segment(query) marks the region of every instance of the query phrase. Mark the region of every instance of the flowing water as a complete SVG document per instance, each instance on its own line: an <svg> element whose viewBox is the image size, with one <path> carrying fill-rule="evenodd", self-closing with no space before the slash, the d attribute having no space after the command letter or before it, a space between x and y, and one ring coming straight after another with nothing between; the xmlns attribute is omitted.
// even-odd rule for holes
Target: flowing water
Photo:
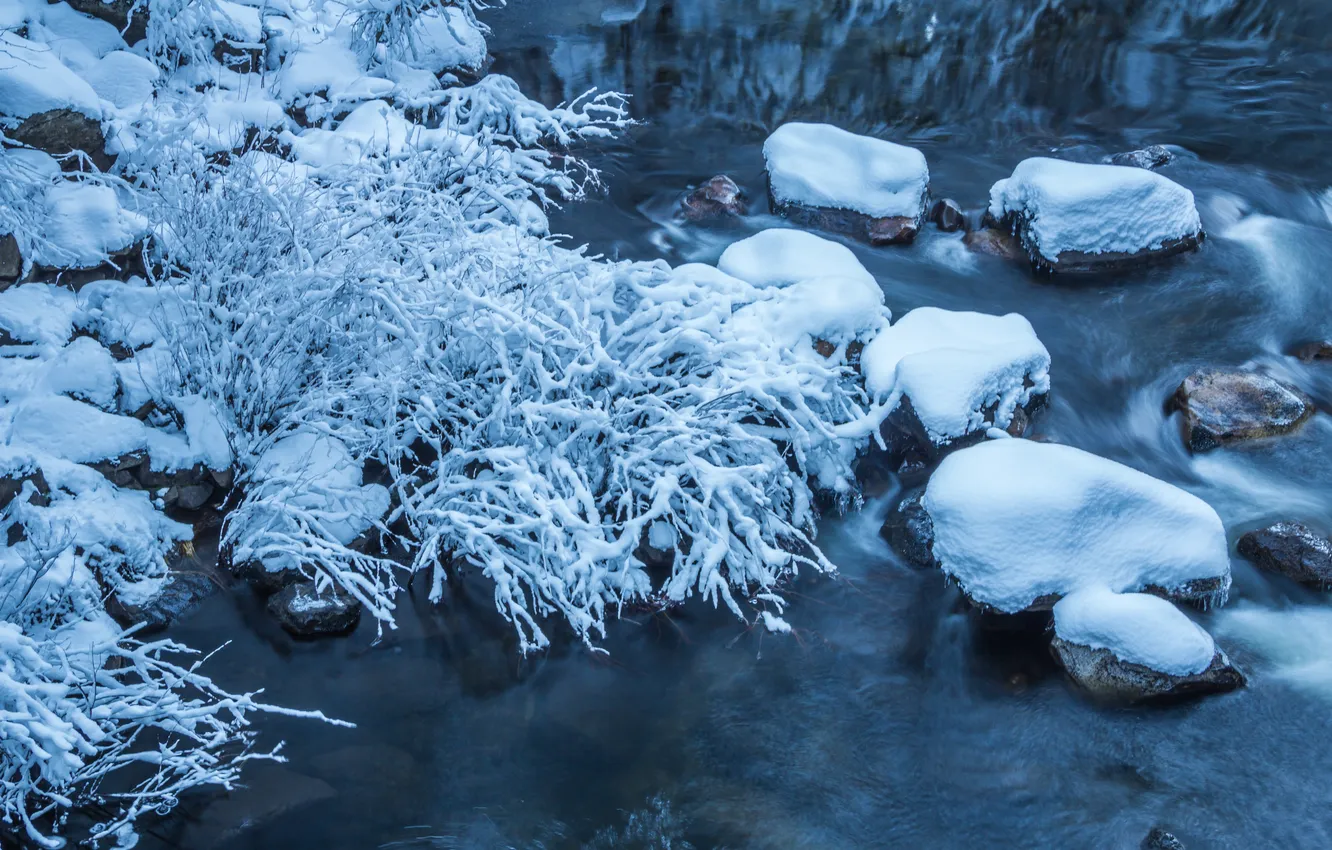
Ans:
<svg viewBox="0 0 1332 850"><path fill-rule="evenodd" d="M1198 618L1251 676L1250 689L1184 706L1150 710L1098 708L1069 691L1039 639L978 633L938 574L908 570L876 535L891 493L854 515L825 522L819 539L841 571L835 579L804 575L789 594L794 635L775 639L701 606L615 625L603 657L569 646L520 662L481 585L438 609L409 598L398 630L375 645L369 625L347 640L295 644L268 622L248 590L216 598L177 632L195 647L235 641L209 664L227 687L264 686L275 703L317 708L360 725L354 730L263 718L266 740L287 739L288 766L256 765L231 798L188 802L142 846L209 848L793 847L1135 847L1153 825L1167 826L1191 847L1332 847L1332 601L1236 562L1231 604ZM1200 254L1124 276L1061 287L963 249L959 237L928 228L910 249L855 250L881 281L894 314L922 305L1027 315L1053 356L1053 403L1035 423L1039 433L1126 463L1194 491L1219 510L1232 537L1275 518L1299 519L1332 532L1332 418L1321 412L1297 435L1190 458L1161 403L1192 367L1258 365L1304 386L1326 410L1332 399L1332 365L1305 366L1282 354L1291 345L1332 332L1332 4L1319 0L516 0L491 15L496 68L548 103L568 99L593 86L629 92L638 126L593 153L610 191L552 217L554 228L612 257L711 261L739 235L688 231L670 221L681 189L721 171L733 175L763 207L761 140L782 120L822 120L919 146L929 158L933 192L979 210L993 181L1031 154L1087 159L1156 142L1181 147L1166 174L1195 191L1209 238ZM755 230L775 223L760 212L746 226Z"/></svg>

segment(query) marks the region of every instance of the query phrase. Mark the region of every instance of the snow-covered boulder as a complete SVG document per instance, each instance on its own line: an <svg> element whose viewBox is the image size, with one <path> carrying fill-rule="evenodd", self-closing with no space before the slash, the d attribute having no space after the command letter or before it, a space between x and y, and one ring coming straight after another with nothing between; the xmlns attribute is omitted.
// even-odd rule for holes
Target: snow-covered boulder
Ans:
<svg viewBox="0 0 1332 850"><path fill-rule="evenodd" d="M1244 686L1245 677L1216 646L1210 635L1167 601L1151 595L1136 593L1117 593L1102 587L1087 587L1062 598L1053 608L1055 634L1051 644L1054 656L1078 685L1096 697L1131 702L1177 698L1229 691Z"/></svg>
<svg viewBox="0 0 1332 850"><path fill-rule="evenodd" d="M879 139L853 134L829 124L786 123L771 134L763 147L774 210L807 225L850 235L876 245L908 243L914 239L924 214L929 175L926 159L919 150Z"/></svg>
<svg viewBox="0 0 1332 850"><path fill-rule="evenodd" d="M1190 450L1197 452L1206 451L1225 444L1286 434L1297 430L1315 411L1313 400L1299 389L1267 376L1250 372L1234 372L1206 369L1191 374L1181 384L1167 404L1167 410L1180 412L1183 437Z"/></svg>
<svg viewBox="0 0 1332 850"><path fill-rule="evenodd" d="M109 187L86 182L66 181L51 187L47 193L47 215L44 234L46 241L40 245L33 259L40 266L65 269L80 269L93 268L109 260L122 259L133 254L149 231L147 219L138 213L121 206L114 190Z"/></svg>
<svg viewBox="0 0 1332 850"><path fill-rule="evenodd" d="M941 451L978 438L991 428L1009 429L1020 410L1029 410L1043 402L1050 389L1050 355L1027 320L1017 313L1001 316L924 307L910 311L867 345L860 359L867 389L878 398L900 395L899 405L886 424L885 435L900 451L915 450L933 458Z"/></svg>
<svg viewBox="0 0 1332 850"><path fill-rule="evenodd" d="M65 65L51 46L23 38L12 32L0 32L0 109L0 124L9 138L54 155L63 155L75 151L81 151L92 157L99 167L109 166L101 123L103 116L100 98L88 82Z"/></svg>
<svg viewBox="0 0 1332 850"><path fill-rule="evenodd" d="M412 23L411 45L415 67L438 74L452 73L470 76L479 75L485 67L487 56L485 36L459 8L447 6L428 11L415 17Z"/></svg>
<svg viewBox="0 0 1332 850"><path fill-rule="evenodd" d="M1047 158L1031 158L1020 163L1009 178L996 182L991 190L989 214L1017 233L1036 268L1059 272L1081 272L1110 270L1197 249L1204 234L1191 191L1151 170L1113 165L1078 163Z"/></svg>
<svg viewBox="0 0 1332 850"><path fill-rule="evenodd" d="M1265 570L1283 575L1308 586L1323 590L1332 589L1332 540L1300 523L1292 522L1278 522L1268 527L1248 532L1241 537L1237 546L1239 554Z"/></svg>
<svg viewBox="0 0 1332 850"><path fill-rule="evenodd" d="M801 231L783 228L773 228L736 242L726 248L716 265L720 271L757 287L782 287L804 280L822 277L859 278L873 283L875 279L847 246Z"/></svg>
<svg viewBox="0 0 1332 850"><path fill-rule="evenodd" d="M1208 504L1181 489L1120 464L1071 447L1003 437L957 451L945 458L929 481L921 502L933 529L932 555L941 568L975 604L1004 613L1048 609L1057 599L1087 586L1105 586L1117 592L1144 591L1205 605L1223 603L1231 583L1229 550L1222 520Z"/></svg>

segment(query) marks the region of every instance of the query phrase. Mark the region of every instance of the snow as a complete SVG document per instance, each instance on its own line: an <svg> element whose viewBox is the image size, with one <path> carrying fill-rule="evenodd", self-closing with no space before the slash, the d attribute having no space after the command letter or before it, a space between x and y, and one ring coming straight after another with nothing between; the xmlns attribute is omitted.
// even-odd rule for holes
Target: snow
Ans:
<svg viewBox="0 0 1332 850"><path fill-rule="evenodd" d="M1017 313L1001 316L921 307L904 314L892 327L875 337L865 348L860 359L868 390L880 398L896 392L909 399L929 437L936 443L944 443L988 426L1007 427L1017 407L1050 390L1050 355L1026 319Z"/></svg>
<svg viewBox="0 0 1332 850"><path fill-rule="evenodd" d="M87 70L85 77L99 97L121 109L128 109L151 103L160 73L156 65L140 55L124 50L118 50L106 54Z"/></svg>
<svg viewBox="0 0 1332 850"><path fill-rule="evenodd" d="M903 217L917 219L922 216L929 179L926 159L919 150L883 140L854 134L828 124L789 123L781 126L769 136L763 148L773 196L780 203L815 207L852 210L870 217Z"/></svg>
<svg viewBox="0 0 1332 850"><path fill-rule="evenodd" d="M1211 506L1179 488L1122 465L1068 446L1005 438L965 448L946 457L928 483L922 503L934 523L934 554L943 569L975 600L1007 613L1023 610L1040 596L1067 594L1087 586L1102 586L1118 592L1137 591L1153 585L1171 591L1195 580L1220 579L1222 597L1230 582L1229 550L1222 522Z"/></svg>
<svg viewBox="0 0 1332 850"><path fill-rule="evenodd" d="M23 38L12 32L0 32L0 113L13 119L20 119L53 110L68 109L95 119L102 118L100 99L88 83L64 65L50 47Z"/></svg>
<svg viewBox="0 0 1332 850"><path fill-rule="evenodd" d="M1210 635L1169 602L1158 597L1140 593L1116 593L1106 588L1092 586L1070 593L1054 605L1053 611L1055 634L1064 640L1091 648L1108 650L1120 660L1174 676L1196 675L1209 667L1216 653L1216 647Z"/></svg>
<svg viewBox="0 0 1332 850"><path fill-rule="evenodd" d="M47 5L39 11L40 23L29 24L27 36L30 40L48 45L55 53L59 60L71 70L82 76L103 56L112 51L125 50L127 46L116 27L106 22L77 12L65 2Z"/></svg>
<svg viewBox="0 0 1332 850"><path fill-rule="evenodd" d="M34 260L40 265L62 268L91 268L105 262L109 255L122 252L144 237L148 230L148 222L141 214L122 208L114 190L109 187L86 182L67 181L52 186L47 192L47 218L45 235L48 242L40 245Z"/></svg>
<svg viewBox="0 0 1332 850"><path fill-rule="evenodd" d="M869 339L887 325L890 315L884 304L883 292L875 281L857 277L820 277L802 281L783 288L764 290L764 297L735 311L728 325L729 332L741 341L768 338L773 345L790 349L812 350L814 340L823 340L837 345Z"/></svg>
<svg viewBox="0 0 1332 850"><path fill-rule="evenodd" d="M331 102L363 100L388 94L393 88L393 82L368 76L358 56L348 45L332 36L325 40L304 44L292 55L286 57L278 74L277 95L282 102L290 103L305 95L322 91Z"/></svg>
<svg viewBox="0 0 1332 850"><path fill-rule="evenodd" d="M0 327L14 339L22 342L64 345L73 334L75 318L79 308L75 293L62 287L44 283L28 283L11 287L0 293Z"/></svg>
<svg viewBox="0 0 1332 850"><path fill-rule="evenodd" d="M41 358L0 357L0 395L8 402L28 395L47 394L66 395L87 401L104 410L113 409L118 393L118 380L114 362L109 352L95 340L81 336L50 356Z"/></svg>
<svg viewBox="0 0 1332 850"><path fill-rule="evenodd" d="M441 9L434 9L416 17L412 26L412 46L417 67L437 74L453 70L479 71L486 60L486 43L483 35L458 7L447 6Z"/></svg>
<svg viewBox="0 0 1332 850"><path fill-rule="evenodd" d="M773 228L736 242L725 249L716 266L720 271L758 287L781 287L812 278L827 277L857 278L874 283L875 279L846 246L803 231L783 228Z"/></svg>
<svg viewBox="0 0 1332 850"><path fill-rule="evenodd" d="M996 182L991 190L990 213L1000 219L1015 213L1025 225L1027 239L1041 256L1054 263L1063 252L1106 253L1132 253L1161 247L1167 241L1198 235L1202 228L1192 192L1154 171L1132 167L1081 163L1045 158L1030 158L1020 163L1009 178Z"/></svg>

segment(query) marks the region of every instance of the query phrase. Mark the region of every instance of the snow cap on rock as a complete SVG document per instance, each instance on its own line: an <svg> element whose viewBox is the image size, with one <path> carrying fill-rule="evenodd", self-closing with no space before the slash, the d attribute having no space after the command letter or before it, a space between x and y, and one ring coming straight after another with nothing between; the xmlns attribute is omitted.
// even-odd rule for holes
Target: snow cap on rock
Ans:
<svg viewBox="0 0 1332 850"><path fill-rule="evenodd" d="M930 175L925 158L919 150L884 140L854 134L828 124L787 123L769 135L763 149L773 195L778 203L812 207L850 210L873 218L890 217L920 218Z"/></svg>

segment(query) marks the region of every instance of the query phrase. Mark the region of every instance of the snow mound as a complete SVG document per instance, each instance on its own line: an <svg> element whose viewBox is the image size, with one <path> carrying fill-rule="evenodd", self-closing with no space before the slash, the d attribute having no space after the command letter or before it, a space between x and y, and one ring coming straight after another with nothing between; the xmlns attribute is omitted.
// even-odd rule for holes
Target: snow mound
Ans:
<svg viewBox="0 0 1332 850"><path fill-rule="evenodd" d="M1069 594L1054 605L1053 614L1056 635L1066 641L1096 649L1106 649L1121 661L1141 665L1156 671L1176 676L1196 675L1207 669L1215 656L1216 647L1210 635L1169 602L1152 595L1139 593L1117 593L1102 587L1088 587Z"/></svg>
<svg viewBox="0 0 1332 850"><path fill-rule="evenodd" d="M736 310L729 323L729 328L740 341L767 337L776 345L796 350L812 349L812 342L822 340L838 345L873 338L888 322L890 314L884 304L883 292L876 282L857 277L821 277L802 281L781 289L765 290L765 298Z"/></svg>
<svg viewBox="0 0 1332 850"><path fill-rule="evenodd" d="M122 253L147 234L148 224L144 217L121 206L113 188L84 182L66 181L51 187L47 193L46 243L40 243L34 261L40 265L62 268L92 268L104 262L112 255Z"/></svg>
<svg viewBox="0 0 1332 850"><path fill-rule="evenodd" d="M110 102L119 109L127 109L151 103L160 71L154 63L143 57L125 50L117 50L106 54L84 73L86 79L100 98Z"/></svg>
<svg viewBox="0 0 1332 850"><path fill-rule="evenodd" d="M927 486L922 503L932 521L935 535L933 552L942 569L974 600L1004 612L1019 612L1043 597L1063 596L1088 586L1103 586L1120 593L1154 588L1203 601L1224 597L1230 585L1229 551L1222 521L1204 501L1174 486L1117 463L1071 447L1016 439L1000 439L963 449L945 458Z"/></svg>
<svg viewBox="0 0 1332 850"><path fill-rule="evenodd" d="M438 74L451 71L479 72L487 58L485 37L460 9L450 6L419 15L413 22L413 34L412 43L416 67Z"/></svg>
<svg viewBox="0 0 1332 850"><path fill-rule="evenodd" d="M827 124L789 123L780 127L768 137L763 149L773 196L778 203L823 208L852 210L873 218L902 217L917 219L922 215L929 178L926 159L919 150L879 139L857 135Z"/></svg>
<svg viewBox="0 0 1332 850"><path fill-rule="evenodd" d="M923 307L912 310L867 345L861 360L868 390L880 398L896 392L909 400L930 441L939 445L988 427L1007 428L1016 408L1049 391L1050 355L1027 320L1017 313L1000 316Z"/></svg>
<svg viewBox="0 0 1332 850"><path fill-rule="evenodd" d="M63 345L70 339L79 309L75 293L59 286L43 283L30 283L11 287L0 293L0 328L17 342Z"/></svg>
<svg viewBox="0 0 1332 850"><path fill-rule="evenodd" d="M716 264L720 271L758 287L782 287L804 280L823 277L860 278L877 286L874 278L846 246L803 231L775 227L729 245Z"/></svg>
<svg viewBox="0 0 1332 850"><path fill-rule="evenodd" d="M86 81L63 64L52 47L23 38L12 32L0 32L0 113L13 119L20 119L50 111L67 109L99 120L102 116L100 101L95 91Z"/></svg>
<svg viewBox="0 0 1332 850"><path fill-rule="evenodd" d="M1192 192L1158 173L1134 167L1079 163L1047 158L1030 158L1018 164L1011 177L996 182L991 190L990 213L1001 220L1013 215L1019 222L1029 250L1054 263L1064 252L1132 254L1162 248L1169 242L1198 236L1202 228Z"/></svg>

